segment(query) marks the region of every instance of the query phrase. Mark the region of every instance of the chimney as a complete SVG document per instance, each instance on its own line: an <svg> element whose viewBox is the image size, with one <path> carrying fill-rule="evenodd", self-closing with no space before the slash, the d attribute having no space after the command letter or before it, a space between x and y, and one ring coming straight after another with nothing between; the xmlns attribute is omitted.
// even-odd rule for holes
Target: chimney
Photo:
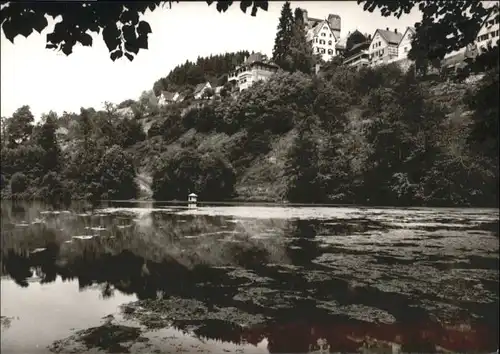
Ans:
<svg viewBox="0 0 500 354"><path fill-rule="evenodd" d="M386 30L389 31L389 27L386 27Z"/></svg>
<svg viewBox="0 0 500 354"><path fill-rule="evenodd" d="M397 27L396 29L395 27L394 31L397 35L398 32Z"/></svg>

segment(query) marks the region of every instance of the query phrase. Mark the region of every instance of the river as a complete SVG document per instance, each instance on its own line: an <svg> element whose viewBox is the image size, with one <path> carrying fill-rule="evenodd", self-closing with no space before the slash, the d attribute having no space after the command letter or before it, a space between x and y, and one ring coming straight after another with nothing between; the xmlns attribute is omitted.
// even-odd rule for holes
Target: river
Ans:
<svg viewBox="0 0 500 354"><path fill-rule="evenodd" d="M310 352L434 352L457 351L494 352L498 349L499 254L499 209L362 208L314 207L203 206L193 210L162 204L113 203L94 208L76 203L66 210L56 210L43 204L1 202L2 269L1 290L1 353L131 352L136 353L201 352L275 353Z"/></svg>

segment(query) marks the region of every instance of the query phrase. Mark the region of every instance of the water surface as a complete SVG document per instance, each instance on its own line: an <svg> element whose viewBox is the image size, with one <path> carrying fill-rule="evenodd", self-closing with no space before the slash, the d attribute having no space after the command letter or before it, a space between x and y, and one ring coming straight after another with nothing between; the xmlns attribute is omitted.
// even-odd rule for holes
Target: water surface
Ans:
<svg viewBox="0 0 500 354"><path fill-rule="evenodd" d="M122 204L106 205L97 208L75 205L67 210L57 210L40 204L4 203L2 207L2 297L2 352L37 353L87 350L90 342L82 343L80 331L95 328L109 330L124 328L140 329L140 334L131 330L118 345L93 338L91 344L102 351L161 352L177 351L304 352L320 350L335 352L382 348L388 351L495 351L498 347L498 209L408 209L247 207L204 207L193 210L165 205Z"/></svg>

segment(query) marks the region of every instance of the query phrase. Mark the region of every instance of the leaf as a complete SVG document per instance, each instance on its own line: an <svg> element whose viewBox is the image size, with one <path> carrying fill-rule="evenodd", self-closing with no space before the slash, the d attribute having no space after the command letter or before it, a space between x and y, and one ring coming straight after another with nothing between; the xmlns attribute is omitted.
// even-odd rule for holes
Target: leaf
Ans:
<svg viewBox="0 0 500 354"><path fill-rule="evenodd" d="M139 16L137 11L135 11L127 10L123 12L120 17L120 21L123 23L127 23L130 22L134 25L138 23L139 21Z"/></svg>
<svg viewBox="0 0 500 354"><path fill-rule="evenodd" d="M148 22L144 21L140 21L137 27L137 31L139 34L139 35L152 33L151 27L150 26Z"/></svg>
<svg viewBox="0 0 500 354"><path fill-rule="evenodd" d="M131 42L136 40L137 36L136 37L135 27L131 25L124 25L122 28L122 30L123 36L126 41Z"/></svg>
<svg viewBox="0 0 500 354"><path fill-rule="evenodd" d="M252 1L245 0L240 2L240 8L245 14L247 9L247 8L252 5Z"/></svg>
<svg viewBox="0 0 500 354"><path fill-rule="evenodd" d="M148 49L148 36L146 35L139 35L137 39L137 47L141 49Z"/></svg>
<svg viewBox="0 0 500 354"><path fill-rule="evenodd" d="M13 43L14 43L14 39L17 35L15 28L10 20L6 20L3 24L2 28L7 39Z"/></svg>
<svg viewBox="0 0 500 354"><path fill-rule="evenodd" d="M32 27L30 22L25 19L24 19L20 21L19 22L18 33L22 35L26 38L30 35L31 35L33 31L33 27Z"/></svg>
<svg viewBox="0 0 500 354"><path fill-rule="evenodd" d="M35 30L39 33L41 33L44 28L48 26L48 22L42 12L41 14L37 14L33 22L33 26Z"/></svg>
<svg viewBox="0 0 500 354"><path fill-rule="evenodd" d="M129 53L125 53L125 55L129 61L133 61L134 57L130 54Z"/></svg>
<svg viewBox="0 0 500 354"><path fill-rule="evenodd" d="M121 58L123 55L123 54L122 50L119 49L114 51L110 54L110 58L114 61L117 59Z"/></svg>
<svg viewBox="0 0 500 354"><path fill-rule="evenodd" d="M217 1L216 9L220 12L226 12L230 5L231 6L233 1Z"/></svg>
<svg viewBox="0 0 500 354"><path fill-rule="evenodd" d="M131 53L137 54L139 50L139 48L136 42L137 42L136 38L134 41L129 41L125 42L125 49L129 52L133 52Z"/></svg>
<svg viewBox="0 0 500 354"><path fill-rule="evenodd" d="M110 52L115 49L117 48L120 43L120 39L118 38L119 34L118 27L117 29L116 23L111 23L106 26L103 31L103 38Z"/></svg>
<svg viewBox="0 0 500 354"><path fill-rule="evenodd" d="M71 43L67 43L67 42L63 44L61 49L63 53L67 56L69 56L72 52L73 45Z"/></svg>
<svg viewBox="0 0 500 354"><path fill-rule="evenodd" d="M268 1L258 1L260 2L255 2L254 6L260 7L262 10L267 11L268 11Z"/></svg>
<svg viewBox="0 0 500 354"><path fill-rule="evenodd" d="M47 43L45 48L48 49L56 49L58 46L55 44L51 43Z"/></svg>
<svg viewBox="0 0 500 354"><path fill-rule="evenodd" d="M80 38L80 43L84 46L92 46L93 42L92 36L86 33L83 33Z"/></svg>

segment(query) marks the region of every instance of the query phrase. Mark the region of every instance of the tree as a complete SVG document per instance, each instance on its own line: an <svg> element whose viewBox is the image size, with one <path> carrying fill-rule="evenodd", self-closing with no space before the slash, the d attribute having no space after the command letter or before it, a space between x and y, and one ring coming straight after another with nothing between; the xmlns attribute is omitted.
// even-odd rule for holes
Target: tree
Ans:
<svg viewBox="0 0 500 354"><path fill-rule="evenodd" d="M292 36L286 57L290 60L288 66L291 71L300 71L306 74L310 74L312 72L315 63L313 54L312 47L307 41L303 18L303 11L299 8L295 8L294 21L292 29Z"/></svg>
<svg viewBox="0 0 500 354"><path fill-rule="evenodd" d="M90 143L90 139L93 131L92 120L92 109L86 109L82 107L80 110L80 115L78 123L79 138L83 139L84 145L83 147L84 151L88 150Z"/></svg>
<svg viewBox="0 0 500 354"><path fill-rule="evenodd" d="M98 173L100 177L100 181L101 197L104 199L111 199L122 200L134 198L138 195L138 187L135 181L136 174L132 158L126 153L119 146L115 145L106 151L101 160L98 167Z"/></svg>
<svg viewBox="0 0 500 354"><path fill-rule="evenodd" d="M51 171L44 176L41 183L41 187L40 196L46 200L53 201L60 200L63 195L64 191L62 182L59 175L55 172Z"/></svg>
<svg viewBox="0 0 500 354"><path fill-rule="evenodd" d="M288 70L287 59L286 57L289 50L292 39L293 26L294 20L290 4L287 0L282 8L278 26L275 41L275 45L273 51L273 61L284 70Z"/></svg>
<svg viewBox="0 0 500 354"><path fill-rule="evenodd" d="M26 191L27 187L27 180L26 176L22 173L21 172L17 172L12 176L11 181L11 193L14 195L22 193Z"/></svg>
<svg viewBox="0 0 500 354"><path fill-rule="evenodd" d="M218 154L210 153L202 155L196 151L187 149L176 153L162 156L159 165L153 175L153 183L152 187L155 200L184 199L191 192L196 192L199 196L205 200L223 200L232 196L234 190L235 174L232 165Z"/></svg>
<svg viewBox="0 0 500 354"><path fill-rule="evenodd" d="M38 132L36 136L35 143L39 145L45 152L45 156L42 162L44 166L46 171L54 171L59 170L60 165L60 156L61 152L56 138L57 122L57 114L51 111L49 114L42 116L43 123Z"/></svg>
<svg viewBox="0 0 500 354"><path fill-rule="evenodd" d="M362 4L365 11L373 12L377 7L385 17L393 15L399 18L403 13L408 14L416 5L423 14L423 19L415 24L416 33L412 40L412 47L408 57L419 60L418 67L425 67L427 61L442 60L446 54L459 50L474 42L478 32L483 24L484 18L493 12L495 8L485 9L481 1L474 0L442 1L411 0L405 1L381 0L358 0L358 4ZM499 16L497 11L495 17Z"/></svg>
<svg viewBox="0 0 500 354"><path fill-rule="evenodd" d="M101 33L110 53L110 57L113 61L125 55L131 62L135 55L142 49L148 49L148 35L153 32L150 26L146 21L140 19L148 9L153 11L164 5L165 1L153 1L119 3L111 3L107 1L95 1L88 3L40 3L0 1L1 8L0 13L2 28L6 37L13 43L16 35L30 36L34 29L39 33L48 26L47 16L54 18L61 17L61 21L55 24L53 32L47 34L47 49L59 50L68 56L72 53L74 45L78 42L84 46L93 46L93 40L90 33ZM267 11L268 1L242 1L239 6L244 13L251 6L252 8L251 15L255 16L259 8ZM223 1L216 1L217 12L225 12L233 2ZM214 0L207 0L208 5L212 4ZM173 1L169 1L170 7Z"/></svg>
<svg viewBox="0 0 500 354"><path fill-rule="evenodd" d="M4 117L1 117L0 120L0 140L1 148L3 148L7 147L9 142L8 129L8 125L9 121L8 118Z"/></svg>
<svg viewBox="0 0 500 354"><path fill-rule="evenodd" d="M481 156L487 157L491 163L498 165L499 133L499 104L498 100L499 88L499 73L498 69L488 72L481 81L479 88L474 92L469 92L466 96L465 100L470 109L474 112L472 118L472 128L469 136L467 140L472 149Z"/></svg>
<svg viewBox="0 0 500 354"><path fill-rule="evenodd" d="M157 98L152 90L146 90L148 91L143 91L140 96L139 101L141 111L146 115L157 114L159 113L159 109L158 98Z"/></svg>
<svg viewBox="0 0 500 354"><path fill-rule="evenodd" d="M325 192L319 180L319 160L318 162L319 150L317 141L314 131L318 125L319 121L318 117L314 116L304 118L298 129L298 133L295 139L293 146L288 155L286 165L287 174L289 177L286 194L287 199L292 202L305 203L320 202L325 200Z"/></svg>
<svg viewBox="0 0 500 354"><path fill-rule="evenodd" d="M34 117L31 111L29 106L25 105L17 109L12 116L12 118L8 121L7 132L10 147L11 146L16 146L25 142L29 140L33 130Z"/></svg>

